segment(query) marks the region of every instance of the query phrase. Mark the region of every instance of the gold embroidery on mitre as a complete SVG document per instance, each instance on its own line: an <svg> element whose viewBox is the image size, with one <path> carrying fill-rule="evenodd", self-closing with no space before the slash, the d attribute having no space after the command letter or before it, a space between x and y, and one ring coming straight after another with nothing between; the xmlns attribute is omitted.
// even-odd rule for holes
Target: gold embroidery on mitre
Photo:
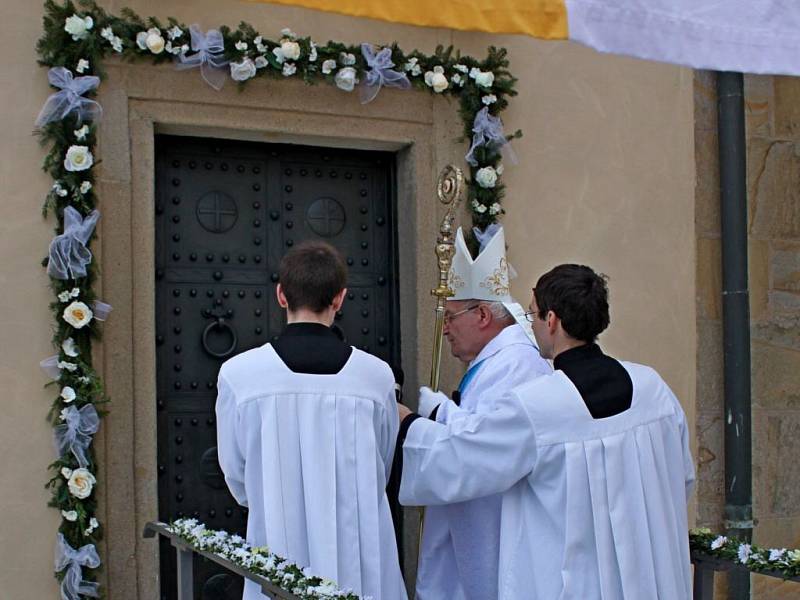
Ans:
<svg viewBox="0 0 800 600"><path fill-rule="evenodd" d="M453 290L461 289L465 287L465 283L462 277L455 273L454 269L451 268L448 275L448 287Z"/></svg>
<svg viewBox="0 0 800 600"><path fill-rule="evenodd" d="M509 280L507 259L504 257L500 259L500 265L480 283L480 287L487 289L493 294L499 296L505 296L509 294Z"/></svg>

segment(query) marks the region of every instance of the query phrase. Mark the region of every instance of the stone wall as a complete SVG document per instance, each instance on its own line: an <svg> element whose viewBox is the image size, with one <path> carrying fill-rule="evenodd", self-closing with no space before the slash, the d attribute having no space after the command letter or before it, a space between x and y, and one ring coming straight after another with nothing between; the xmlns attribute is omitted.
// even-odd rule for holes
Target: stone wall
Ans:
<svg viewBox="0 0 800 600"><path fill-rule="evenodd" d="M750 314L751 319L754 515L757 521L754 538L757 543L775 547L800 547L800 320L800 78L745 76L745 99L748 172ZM697 362L698 524L722 530L724 498L724 472L721 276L719 193L715 77L708 72L697 72L695 79L695 153L696 165L697 303L698 358ZM753 597L763 599L798 597L800 586L764 577L753 577Z"/></svg>

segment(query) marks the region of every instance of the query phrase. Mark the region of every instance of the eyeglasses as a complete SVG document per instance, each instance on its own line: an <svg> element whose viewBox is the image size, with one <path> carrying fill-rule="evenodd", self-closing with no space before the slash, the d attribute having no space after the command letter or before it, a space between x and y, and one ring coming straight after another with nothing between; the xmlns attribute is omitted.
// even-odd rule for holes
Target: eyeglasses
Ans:
<svg viewBox="0 0 800 600"><path fill-rule="evenodd" d="M524 315L527 321L531 323L535 322L536 319L538 314L538 311L529 311L524 313ZM542 319L539 316L540 320Z"/></svg>
<svg viewBox="0 0 800 600"><path fill-rule="evenodd" d="M481 304L477 304L452 314L445 314L443 319L445 324L447 324L453 320L456 317L463 314L478 308Z"/></svg>

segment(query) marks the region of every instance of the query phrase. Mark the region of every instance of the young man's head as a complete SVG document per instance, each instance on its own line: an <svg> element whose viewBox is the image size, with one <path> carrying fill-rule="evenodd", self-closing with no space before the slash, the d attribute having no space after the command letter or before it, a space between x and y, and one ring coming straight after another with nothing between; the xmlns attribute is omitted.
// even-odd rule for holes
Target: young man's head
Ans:
<svg viewBox="0 0 800 600"><path fill-rule="evenodd" d="M516 323L512 316L501 302L496 302L480 300L448 300L446 306L444 327L443 332L449 343L453 355L462 361L468 362L474 359L486 345L506 327Z"/></svg>
<svg viewBox="0 0 800 600"><path fill-rule="evenodd" d="M278 304L287 309L289 322L312 320L331 324L335 314L341 306L345 293L347 270L343 260L335 248L325 242L312 241L302 243L292 249L282 258L279 268L279 283L277 287Z"/></svg>
<svg viewBox="0 0 800 600"><path fill-rule="evenodd" d="M598 335L607 328L610 322L609 313L607 279L604 275L599 275L587 266L571 264L562 264L541 276L533 289L533 295L529 309L532 317L532 328L543 357L554 358L559 353L571 347L595 341Z"/></svg>

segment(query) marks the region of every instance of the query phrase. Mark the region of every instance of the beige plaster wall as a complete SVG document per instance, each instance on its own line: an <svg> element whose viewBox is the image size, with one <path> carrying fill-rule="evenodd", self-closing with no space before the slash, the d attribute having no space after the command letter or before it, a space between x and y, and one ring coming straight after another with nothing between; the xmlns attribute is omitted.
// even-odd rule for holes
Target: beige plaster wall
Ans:
<svg viewBox="0 0 800 600"><path fill-rule="evenodd" d="M208 27L247 20L263 32L276 34L284 25L322 40L398 42L404 47L431 52L438 43L453 43L465 52L481 55L489 44L508 46L520 93L505 116L507 130L522 128L527 136L514 143L521 165L507 168L509 218L506 223L511 259L521 276L513 286L518 299L526 304L529 287L541 272L562 261L584 261L611 276L613 325L601 341L612 354L653 365L668 379L693 420L695 384L694 277L694 179L692 77L687 70L598 54L570 44L405 27L290 8L238 2L101 2L112 13L127 5L144 15L173 16ZM3 143L0 147L4 216L0 224L0 248L4 257L0 272L8 307L0 322L0 339L8 350L0 366L0 379L7 390L0 427L0 449L6 458L4 473L15 484L0 491L0 565L0 590L11 597L56 598L55 581L51 578L53 542L59 516L46 506L45 469L52 458L51 431L44 418L52 394L41 389L44 379L36 363L51 353L47 279L37 266L51 237L51 223L40 219L39 204L51 182L38 170L43 154L31 134L32 123L48 92L44 70L35 65L34 43L40 33L41 7L38 2L5 2L0 10L5 20L16 24L0 42ZM116 313L113 334L99 353L107 373L123 378L134 372L123 347L108 347L113 339L128 344L136 324L134 316ZM153 589L128 575L137 568L134 548L106 560L126 581L111 598L151 597L143 591ZM118 478L146 474L116 447L135 443L125 437L101 437L101 456L107 456ZM125 393L115 398L108 427L116 431L132 430L135 411ZM132 166L116 164L109 153L103 190L115 191ZM453 122L453 139L461 133L452 107L437 101L432 112L437 123ZM109 259L101 265L108 271L125 251L103 238L99 249ZM134 534L139 521L116 513L105 516ZM441 126L433 134L435 147L446 148L451 141ZM408 191L419 203L433 197L432 191L411 186ZM108 298L128 294L123 288L102 290ZM109 120L104 127L127 130L129 124ZM457 364L447 366L450 380L457 375ZM428 181L441 165L436 164L422 179ZM109 95L110 109L121 97ZM145 131L131 122L131 133ZM126 202L129 196L119 194L115 202ZM104 496L117 493L104 485ZM451 160L444 150L436 158ZM192 72L173 77L197 77Z"/></svg>

